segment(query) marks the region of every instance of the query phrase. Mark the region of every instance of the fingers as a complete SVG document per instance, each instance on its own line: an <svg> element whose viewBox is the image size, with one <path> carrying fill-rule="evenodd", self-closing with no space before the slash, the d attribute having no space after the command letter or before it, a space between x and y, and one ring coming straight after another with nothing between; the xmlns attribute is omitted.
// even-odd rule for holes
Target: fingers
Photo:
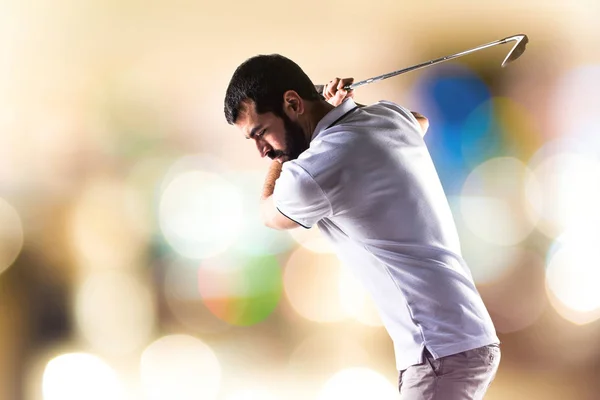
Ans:
<svg viewBox="0 0 600 400"><path fill-rule="evenodd" d="M343 89L344 88L338 90L336 87L337 92L336 90L335 96L334 96L330 99L330 103L334 105L335 106L337 106L342 103L345 98L346 98L347 92L347 91Z"/></svg>
<svg viewBox="0 0 600 400"><path fill-rule="evenodd" d="M336 78L329 82L329 83L324 90L324 98L329 99L335 96L340 79L336 77Z"/></svg>
<svg viewBox="0 0 600 400"><path fill-rule="evenodd" d="M351 90L346 90L345 87L351 85L355 79L351 78L345 78L343 79L342 79L338 82L336 95L338 95L340 99L340 101L348 97L353 97L353 91ZM352 94L352 96L349 95Z"/></svg>
<svg viewBox="0 0 600 400"><path fill-rule="evenodd" d="M352 78L346 78L339 80L337 87L338 91L340 90L344 90L345 91L344 87L351 85L354 81L354 79Z"/></svg>
<svg viewBox="0 0 600 400"><path fill-rule="evenodd" d="M350 85L354 82L354 78L347 78L341 79L336 77L336 78L330 81L325 87L323 91L323 95L328 102L333 105L337 106L343 102L346 98L350 98L354 97L353 90L347 90L343 88Z"/></svg>
<svg viewBox="0 0 600 400"><path fill-rule="evenodd" d="M344 87L351 85L355 80L352 78L347 78L341 79L336 77L336 78L330 81L324 88L323 93L326 98L335 96L336 93L341 90L345 91Z"/></svg>

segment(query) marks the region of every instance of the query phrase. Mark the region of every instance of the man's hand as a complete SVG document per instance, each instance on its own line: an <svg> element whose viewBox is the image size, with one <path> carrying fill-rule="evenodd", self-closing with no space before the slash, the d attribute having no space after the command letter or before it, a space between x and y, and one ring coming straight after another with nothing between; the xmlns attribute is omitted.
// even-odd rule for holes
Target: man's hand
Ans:
<svg viewBox="0 0 600 400"><path fill-rule="evenodd" d="M429 122L427 118L419 113L413 111L412 114L415 118L419 124L421 128L422 136L426 136L425 135L429 127Z"/></svg>
<svg viewBox="0 0 600 400"><path fill-rule="evenodd" d="M342 79L338 78L335 78L326 85L323 90L323 95L327 101L331 104L336 107L342 103L346 98L352 98L354 94L353 90L344 90L344 87L353 83L354 79L352 78L346 78Z"/></svg>

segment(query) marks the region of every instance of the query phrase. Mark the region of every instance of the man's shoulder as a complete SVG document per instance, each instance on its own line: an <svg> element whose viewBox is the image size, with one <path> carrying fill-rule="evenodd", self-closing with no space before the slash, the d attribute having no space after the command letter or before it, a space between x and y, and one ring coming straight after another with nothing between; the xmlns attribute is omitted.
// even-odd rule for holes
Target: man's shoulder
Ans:
<svg viewBox="0 0 600 400"><path fill-rule="evenodd" d="M319 171L326 168L328 160L324 152L314 148L314 146L301 153L297 159L289 161L283 165L285 167L296 170L300 170L305 173L313 177L319 174Z"/></svg>
<svg viewBox="0 0 600 400"><path fill-rule="evenodd" d="M374 129L404 128L408 124L415 122L414 118L409 109L397 103L387 100L382 100L368 105L358 105L357 111L353 113L336 125L323 130L314 138L326 141L331 141L340 142L347 140L355 139L357 135L359 136L366 131L371 131Z"/></svg>
<svg viewBox="0 0 600 400"><path fill-rule="evenodd" d="M357 129L347 129L343 127L337 127L337 132L327 133L314 139L307 150L302 153L294 162L311 174L315 176L324 170L331 171L341 166L350 161L352 150L360 140L360 135L357 135Z"/></svg>
<svg viewBox="0 0 600 400"><path fill-rule="evenodd" d="M363 108L363 110L372 112L370 114L375 117L380 116L394 117L403 119L405 118L412 119L410 110L408 108L397 103L389 100L381 100L377 102Z"/></svg>

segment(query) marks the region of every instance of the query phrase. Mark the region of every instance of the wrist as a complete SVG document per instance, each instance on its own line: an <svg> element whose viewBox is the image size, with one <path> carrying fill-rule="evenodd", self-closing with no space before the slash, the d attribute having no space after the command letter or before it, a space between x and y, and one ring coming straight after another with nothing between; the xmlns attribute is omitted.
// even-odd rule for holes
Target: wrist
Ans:
<svg viewBox="0 0 600 400"><path fill-rule="evenodd" d="M269 198L273 194L276 180L279 178L282 168L282 163L276 161L272 161L269 167L268 173L264 183L261 198L262 200Z"/></svg>

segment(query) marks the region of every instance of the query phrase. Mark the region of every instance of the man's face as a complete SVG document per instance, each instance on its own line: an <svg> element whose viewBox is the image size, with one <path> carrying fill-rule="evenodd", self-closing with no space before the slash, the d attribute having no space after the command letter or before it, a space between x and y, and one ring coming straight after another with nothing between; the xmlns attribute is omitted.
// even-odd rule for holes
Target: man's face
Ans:
<svg viewBox="0 0 600 400"><path fill-rule="evenodd" d="M235 124L244 134L247 139L254 140L258 151L261 157L268 157L273 160L283 162L295 159L304 151L308 148L308 140L301 127L297 122L293 121L285 114L281 118L270 112L262 114L257 114L253 103L247 101Z"/></svg>

